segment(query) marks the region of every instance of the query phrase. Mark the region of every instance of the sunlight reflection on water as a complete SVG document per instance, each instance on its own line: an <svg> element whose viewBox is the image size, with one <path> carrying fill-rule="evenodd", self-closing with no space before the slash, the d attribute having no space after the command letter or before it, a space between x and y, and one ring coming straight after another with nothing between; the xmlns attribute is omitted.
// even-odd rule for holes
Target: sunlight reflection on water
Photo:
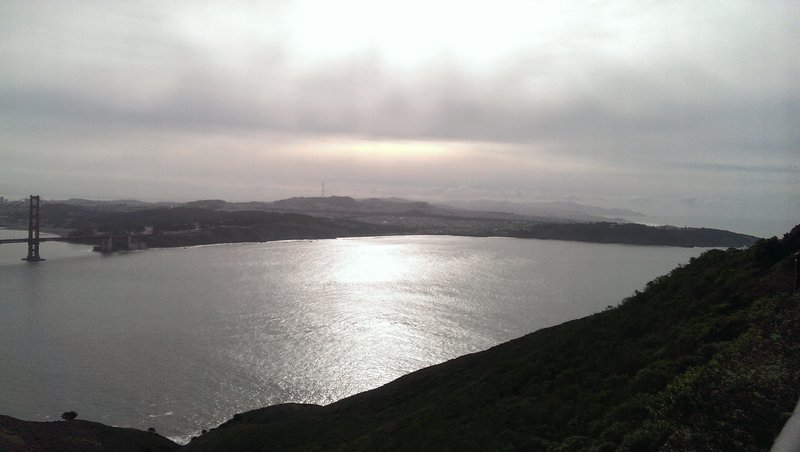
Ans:
<svg viewBox="0 0 800 452"><path fill-rule="evenodd" d="M340 240L336 249L336 265L331 275L332 279L337 283L346 284L370 285L370 288L378 283L387 284L419 278L424 274L428 263L418 251L418 246L404 246L400 244L372 244L364 241L346 240Z"/></svg>
<svg viewBox="0 0 800 452"><path fill-rule="evenodd" d="M230 418L234 413L282 402L328 403L388 382L413 370L485 348L538 329L601 310L703 250L584 244L552 241L420 236L226 245L149 251L100 256L80 246L49 243L41 249L46 262L31 265L18 260L24 246L0 251L0 398L5 414L38 421L70 409L80 412L82 418L145 429L152 426L165 435L183 438Z"/></svg>

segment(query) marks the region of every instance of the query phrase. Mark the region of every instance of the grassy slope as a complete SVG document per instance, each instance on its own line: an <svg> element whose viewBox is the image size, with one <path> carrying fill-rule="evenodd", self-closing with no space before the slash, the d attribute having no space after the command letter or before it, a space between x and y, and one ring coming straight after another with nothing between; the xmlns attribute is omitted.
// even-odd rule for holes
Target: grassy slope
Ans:
<svg viewBox="0 0 800 452"><path fill-rule="evenodd" d="M648 284L647 289L628 298L617 308L530 334L519 339L410 374L380 388L323 407L304 405L282 405L244 413L186 446L188 450L335 449L446 449L653 450L657 449L762 450L769 447L798 399L800 336L800 297L790 295L793 253L800 249L800 226L781 240L764 240L748 250L710 251Z"/></svg>

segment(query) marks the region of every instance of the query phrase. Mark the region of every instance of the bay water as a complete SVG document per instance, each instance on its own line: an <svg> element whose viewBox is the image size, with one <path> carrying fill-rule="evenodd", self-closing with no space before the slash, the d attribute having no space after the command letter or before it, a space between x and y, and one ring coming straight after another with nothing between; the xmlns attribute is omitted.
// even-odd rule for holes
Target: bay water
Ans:
<svg viewBox="0 0 800 452"><path fill-rule="evenodd" d="M24 263L25 245L0 245L0 413L28 420L58 420L61 412L75 410L80 418L141 429L153 427L160 433L181 442L232 417L236 413L286 401L325 404L381 385L417 369L485 349L536 330L594 313L616 304L649 281L700 254L705 249L614 245L526 239L437 236L399 236L327 240L232 244L100 254L83 245L49 242L41 245L42 263ZM22 231L0 231L0 238L25 237Z"/></svg>

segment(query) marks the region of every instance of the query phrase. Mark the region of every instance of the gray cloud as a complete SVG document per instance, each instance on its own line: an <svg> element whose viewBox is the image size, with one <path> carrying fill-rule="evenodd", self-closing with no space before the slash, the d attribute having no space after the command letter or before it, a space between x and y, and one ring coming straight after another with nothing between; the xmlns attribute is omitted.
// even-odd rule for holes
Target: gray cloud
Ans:
<svg viewBox="0 0 800 452"><path fill-rule="evenodd" d="M10 2L0 5L0 121L3 190L11 190L35 174L61 174L54 191L69 192L86 175L115 174L120 185L135 193L138 182L126 182L124 168L132 169L170 190L207 181L221 190L244 187L287 187L323 178L347 181L352 186L426 186L444 193L460 193L462 185L495 193L607 193L610 198L633 202L661 197L692 198L692 192L727 193L755 203L749 193L800 195L794 184L800 163L800 81L800 12L792 2L732 2L720 5L618 3L582 15L577 3L563 16L566 31L521 30L520 42L505 41L509 50L473 57L463 49L431 51L409 63L400 61L372 35L348 52L326 52L326 35L316 38L321 48L313 55L300 52L299 39L313 30L295 30L292 15L302 2L266 2L257 11L243 2L220 8L213 3ZM336 153L315 160L300 152L316 140L322 147L338 140L431 142L458 148L447 158L426 160L376 159Z"/></svg>

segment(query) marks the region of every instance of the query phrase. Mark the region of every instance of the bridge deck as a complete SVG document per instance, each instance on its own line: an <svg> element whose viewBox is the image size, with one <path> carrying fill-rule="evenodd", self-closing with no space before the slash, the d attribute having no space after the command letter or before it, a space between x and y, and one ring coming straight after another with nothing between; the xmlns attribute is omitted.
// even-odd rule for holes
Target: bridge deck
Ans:
<svg viewBox="0 0 800 452"><path fill-rule="evenodd" d="M126 239L129 237L126 235L124 236L90 236L68 237L46 237L37 239L39 242L58 241L66 241L89 240L99 240L111 238L116 239ZM18 239L0 239L0 244L24 243L28 243L29 239L27 238L20 238Z"/></svg>
<svg viewBox="0 0 800 452"><path fill-rule="evenodd" d="M0 244L21 243L26 243L30 240L27 238L20 238L18 239L0 239ZM67 238L59 237L57 238L38 238L39 242L52 241L63 241L68 240Z"/></svg>

